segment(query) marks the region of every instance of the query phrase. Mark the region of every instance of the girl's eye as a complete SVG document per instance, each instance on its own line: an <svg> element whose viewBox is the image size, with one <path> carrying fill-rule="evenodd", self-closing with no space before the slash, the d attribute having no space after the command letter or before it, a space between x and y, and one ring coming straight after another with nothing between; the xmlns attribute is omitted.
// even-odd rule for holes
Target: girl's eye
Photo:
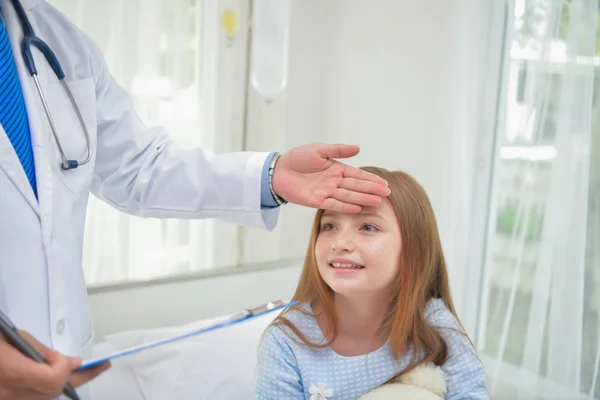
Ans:
<svg viewBox="0 0 600 400"><path fill-rule="evenodd" d="M364 224L362 228L367 231L370 232L374 232L378 231L378 228L373 225L368 224Z"/></svg>
<svg viewBox="0 0 600 400"><path fill-rule="evenodd" d="M334 227L333 225L329 223L326 223L322 225L321 230L324 231L328 231L334 229Z"/></svg>

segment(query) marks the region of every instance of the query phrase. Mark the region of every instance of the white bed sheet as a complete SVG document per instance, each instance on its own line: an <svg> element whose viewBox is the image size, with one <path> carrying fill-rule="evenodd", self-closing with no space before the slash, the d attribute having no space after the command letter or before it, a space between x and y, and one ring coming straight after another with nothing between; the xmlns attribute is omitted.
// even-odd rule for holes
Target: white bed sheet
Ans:
<svg viewBox="0 0 600 400"><path fill-rule="evenodd" d="M254 383L259 344L264 330L279 312L275 312L254 319L247 322L231 326L167 345L114 360L111 369L90 384L94 400L157 400L176 399L181 400L254 399ZM189 331L228 316L224 316L177 327L150 330L122 332L110 336L95 346L94 357L110 353L125 348Z"/></svg>

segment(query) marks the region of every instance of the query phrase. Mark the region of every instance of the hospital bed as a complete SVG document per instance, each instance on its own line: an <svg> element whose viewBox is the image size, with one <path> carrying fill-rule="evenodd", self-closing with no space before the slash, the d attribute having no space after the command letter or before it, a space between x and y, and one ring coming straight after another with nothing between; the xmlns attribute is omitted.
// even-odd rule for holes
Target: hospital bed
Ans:
<svg viewBox="0 0 600 400"><path fill-rule="evenodd" d="M280 312L276 311L258 317L240 324L232 325L160 347L113 360L112 368L89 384L94 400L162 400L169 399L186 400L253 399L257 357L259 344L264 330ZM208 324L222 320L227 316L199 321L188 325L158 329L122 332L108 336L95 346L94 356L104 355L136 345L188 332Z"/></svg>

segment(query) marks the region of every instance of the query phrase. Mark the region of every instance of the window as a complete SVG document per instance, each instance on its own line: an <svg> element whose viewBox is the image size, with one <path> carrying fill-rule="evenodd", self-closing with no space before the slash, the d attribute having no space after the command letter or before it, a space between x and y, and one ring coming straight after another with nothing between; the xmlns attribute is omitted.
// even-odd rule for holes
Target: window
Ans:
<svg viewBox="0 0 600 400"><path fill-rule="evenodd" d="M115 78L131 96L141 118L147 126L164 125L178 145L185 147L200 146L213 152L240 151L243 145L242 136L244 101L243 96L232 96L233 92L241 93L245 80L247 37L244 27L247 3L238 1L184 0L154 0L134 1L112 0L51 0L52 4L63 12L98 44ZM123 214L91 196L88 210L84 243L84 268L89 286L134 280L145 280L221 266L228 266L237 264L237 226L212 220L197 221L144 219ZM224 29L225 15L240 22L239 29Z"/></svg>
<svg viewBox="0 0 600 400"><path fill-rule="evenodd" d="M598 2L569 1L518 0L511 4L507 34L504 89L498 113L496 164L492 177L487 238L477 342L488 371L493 397L498 399L577 398L582 395L600 398L598 379L600 355L600 105L597 99L600 93L600 10Z"/></svg>

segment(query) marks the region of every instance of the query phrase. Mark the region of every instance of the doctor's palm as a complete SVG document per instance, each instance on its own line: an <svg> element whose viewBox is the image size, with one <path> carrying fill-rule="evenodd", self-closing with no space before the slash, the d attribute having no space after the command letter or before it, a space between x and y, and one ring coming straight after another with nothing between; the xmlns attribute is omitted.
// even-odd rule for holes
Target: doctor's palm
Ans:
<svg viewBox="0 0 600 400"><path fill-rule="evenodd" d="M359 147L351 145L334 145L312 144L294 148L283 154L276 164L273 176L273 185L275 192L289 202L311 207L340 212L355 213L360 212L362 206L373 206L379 204L382 197L388 196L390 192L386 181L377 176L334 160L334 158L349 158L359 153Z"/></svg>

